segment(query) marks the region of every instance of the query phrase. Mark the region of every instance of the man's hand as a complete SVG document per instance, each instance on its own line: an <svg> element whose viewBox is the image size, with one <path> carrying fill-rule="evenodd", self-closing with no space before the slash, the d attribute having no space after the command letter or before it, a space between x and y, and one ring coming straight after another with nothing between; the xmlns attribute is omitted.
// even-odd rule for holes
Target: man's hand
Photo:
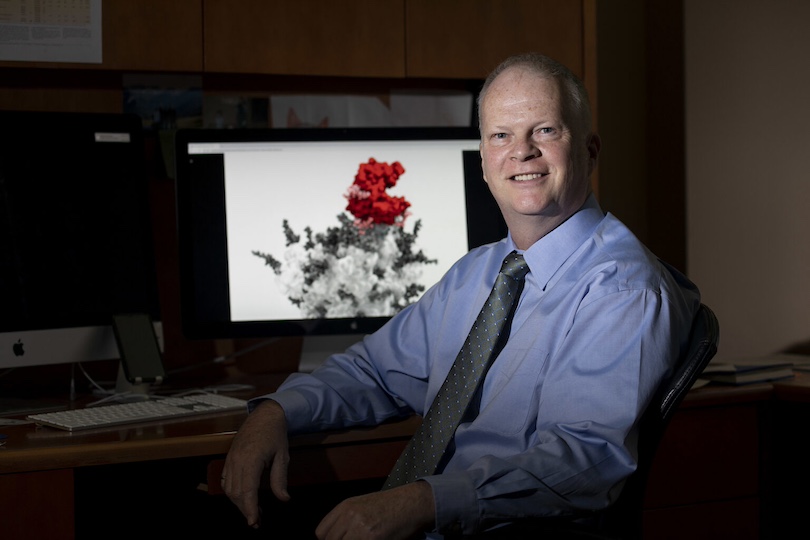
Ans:
<svg viewBox="0 0 810 540"><path fill-rule="evenodd" d="M270 467L270 488L278 500L287 501L290 497L287 491L287 472L289 460L287 428L283 410L275 401L269 400L258 405L250 414L234 438L223 469L221 485L228 496L244 515L249 526L256 528L260 525L261 518L258 500L258 492L264 470Z"/></svg>
<svg viewBox="0 0 810 540"><path fill-rule="evenodd" d="M321 522L316 530L316 535L319 540L354 539L406 540L434 527L435 519L435 511L432 489L427 482L418 481L407 485L380 492L350 498L337 505Z"/></svg>

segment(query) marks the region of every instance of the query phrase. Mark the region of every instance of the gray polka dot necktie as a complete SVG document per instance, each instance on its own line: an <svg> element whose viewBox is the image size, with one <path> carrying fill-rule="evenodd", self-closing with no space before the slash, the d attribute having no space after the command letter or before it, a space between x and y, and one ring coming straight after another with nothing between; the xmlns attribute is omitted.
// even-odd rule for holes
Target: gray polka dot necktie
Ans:
<svg viewBox="0 0 810 540"><path fill-rule="evenodd" d="M524 283L524 279L529 270L523 256L513 251L505 259L492 290L437 395L416 432L403 452L386 481L384 489L406 484L421 477L434 474L458 426L465 414L487 370L505 344L508 337L512 318Z"/></svg>

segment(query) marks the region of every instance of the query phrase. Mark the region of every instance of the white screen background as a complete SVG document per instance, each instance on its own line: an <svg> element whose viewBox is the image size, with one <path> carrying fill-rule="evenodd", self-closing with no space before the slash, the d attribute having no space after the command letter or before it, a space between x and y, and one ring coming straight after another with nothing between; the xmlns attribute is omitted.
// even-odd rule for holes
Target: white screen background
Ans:
<svg viewBox="0 0 810 540"><path fill-rule="evenodd" d="M337 214L346 213L345 192L353 182L360 165L373 157L379 162L400 162L405 170L394 187L387 191L392 196L404 196L411 204L404 228L411 233L417 219L422 221L415 248L423 251L428 258L437 259L439 264L425 265L420 282L427 287L438 281L451 265L468 251L462 150L478 150L478 141L433 141L320 142L268 144L256 151L225 151L225 181L231 317L233 321L302 319L300 311L284 294L273 271L253 250L271 254L282 261L286 242L281 222L287 219L293 231L303 237L305 227L310 225L314 234L339 225Z"/></svg>

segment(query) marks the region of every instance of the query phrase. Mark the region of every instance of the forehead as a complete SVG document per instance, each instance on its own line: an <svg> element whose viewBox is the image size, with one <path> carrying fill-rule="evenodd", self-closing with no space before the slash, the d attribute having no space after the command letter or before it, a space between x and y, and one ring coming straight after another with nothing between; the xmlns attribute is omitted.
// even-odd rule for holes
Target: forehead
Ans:
<svg viewBox="0 0 810 540"><path fill-rule="evenodd" d="M554 78L523 67L514 67L506 70L494 79L484 97L481 107L482 120L486 122L489 116L497 122L502 115L522 117L537 115L553 115L561 117L563 112L563 103L560 83Z"/></svg>

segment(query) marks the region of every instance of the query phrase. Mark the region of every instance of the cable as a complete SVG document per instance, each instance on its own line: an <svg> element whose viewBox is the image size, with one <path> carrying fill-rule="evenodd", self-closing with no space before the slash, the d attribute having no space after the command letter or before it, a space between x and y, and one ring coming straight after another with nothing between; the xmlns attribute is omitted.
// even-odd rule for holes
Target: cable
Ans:
<svg viewBox="0 0 810 540"><path fill-rule="evenodd" d="M81 362L78 363L78 365L85 377L88 381L93 386L100 392L103 394L110 394L112 391L105 389L96 382L87 372Z"/></svg>

